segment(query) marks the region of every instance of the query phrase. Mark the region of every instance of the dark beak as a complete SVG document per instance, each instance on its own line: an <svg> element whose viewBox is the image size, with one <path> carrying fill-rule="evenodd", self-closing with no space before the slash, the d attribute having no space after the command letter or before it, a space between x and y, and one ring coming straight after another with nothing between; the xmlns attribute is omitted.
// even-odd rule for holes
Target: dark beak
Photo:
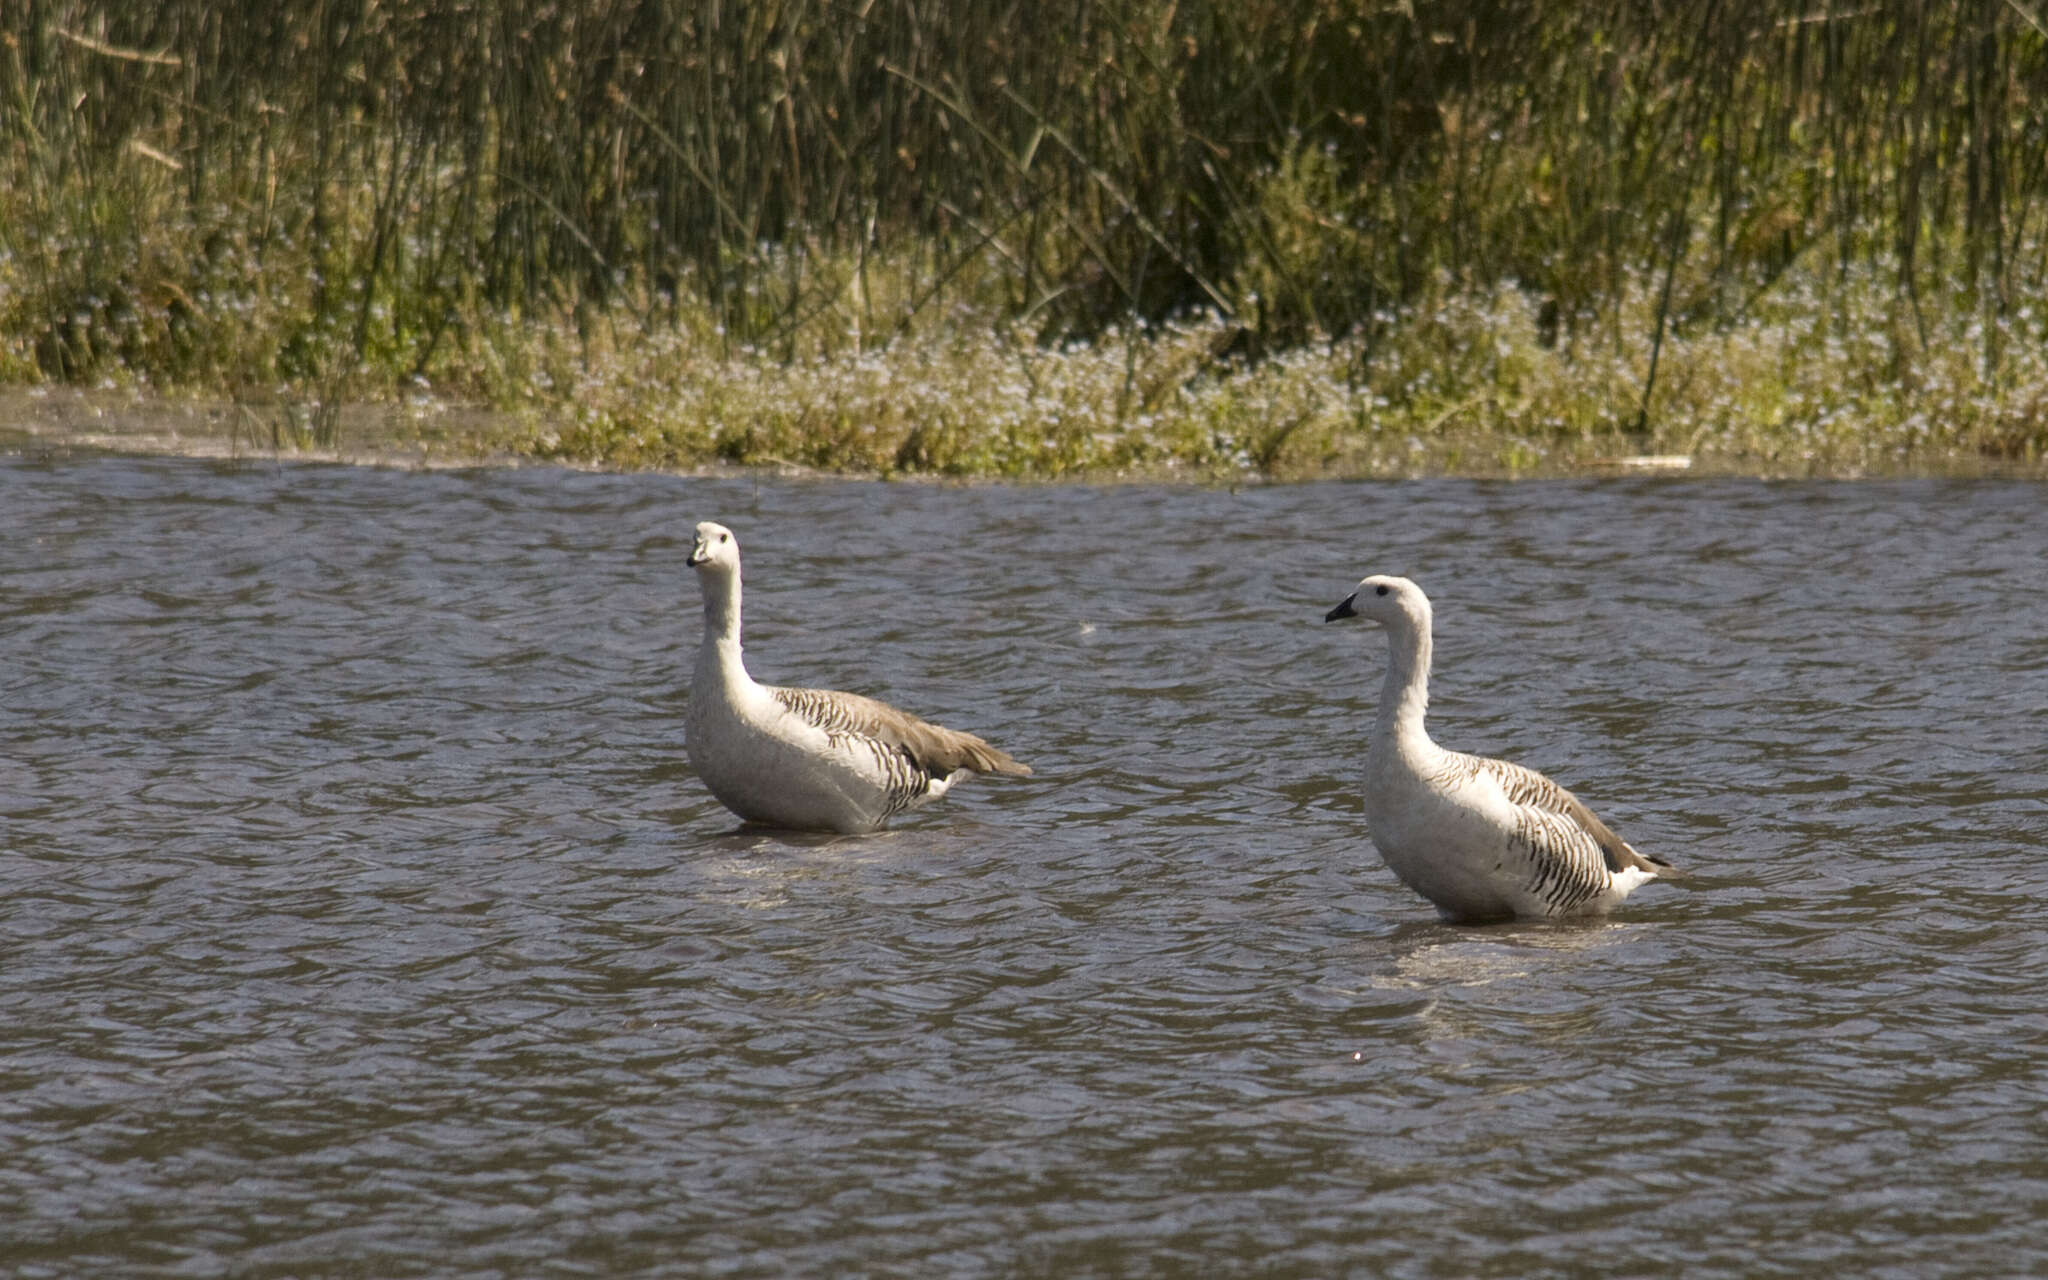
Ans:
<svg viewBox="0 0 2048 1280"><path fill-rule="evenodd" d="M687 561L689 567L695 568L706 562L709 558L702 546L695 547Z"/></svg>
<svg viewBox="0 0 2048 1280"><path fill-rule="evenodd" d="M1326 623L1357 616L1352 606L1356 598L1356 592L1345 598L1341 603L1330 610L1325 616Z"/></svg>

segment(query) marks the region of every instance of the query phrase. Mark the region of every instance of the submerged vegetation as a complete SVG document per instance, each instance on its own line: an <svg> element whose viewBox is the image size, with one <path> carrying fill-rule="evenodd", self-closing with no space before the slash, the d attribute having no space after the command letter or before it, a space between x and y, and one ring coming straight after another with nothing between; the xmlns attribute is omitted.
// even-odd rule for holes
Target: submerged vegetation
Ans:
<svg viewBox="0 0 2048 1280"><path fill-rule="evenodd" d="M2048 27L2028 0L1591 3L1143 0L1063 3L773 0L39 0L0 11L0 384L111 386L233 401L300 440L331 440L344 404L432 398L504 411L496 443L542 457L617 465L790 464L867 472L1039 476L1138 470L1273 474L1556 471L1626 454L1671 454L1736 468L1855 470L2048 455Z"/></svg>

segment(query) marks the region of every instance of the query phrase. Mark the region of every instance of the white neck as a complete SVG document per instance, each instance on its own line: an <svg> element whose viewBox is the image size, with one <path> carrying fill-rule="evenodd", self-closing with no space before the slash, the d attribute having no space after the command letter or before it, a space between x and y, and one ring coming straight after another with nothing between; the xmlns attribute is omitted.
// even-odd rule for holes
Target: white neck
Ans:
<svg viewBox="0 0 2048 1280"><path fill-rule="evenodd" d="M741 579L737 567L728 572L716 567L698 568L703 606L704 624L697 664L699 674L715 673L723 679L735 679L742 684L749 679L744 667L740 637L741 623Z"/></svg>
<svg viewBox="0 0 2048 1280"><path fill-rule="evenodd" d="M1432 643L1429 619L1425 615L1419 627L1407 620L1387 626L1389 658L1376 716L1373 745L1409 754L1435 750L1425 728Z"/></svg>

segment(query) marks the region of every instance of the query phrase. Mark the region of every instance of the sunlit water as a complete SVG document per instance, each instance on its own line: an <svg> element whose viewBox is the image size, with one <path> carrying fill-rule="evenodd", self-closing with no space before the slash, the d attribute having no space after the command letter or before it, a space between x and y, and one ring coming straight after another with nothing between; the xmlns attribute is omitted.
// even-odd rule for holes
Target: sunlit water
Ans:
<svg viewBox="0 0 2048 1280"><path fill-rule="evenodd" d="M2048 1270L2048 526L2041 487L2013 483L1445 482L1247 489L968 488L496 471L457 475L20 454L0 461L0 1261L12 1275L1778 1275L2018 1275ZM1356 792L1384 642L1320 616L1370 571L1409 573L1433 594L1439 628L1432 728L1447 746L1517 757L1571 785L1629 839L1692 870L1688 886L1650 886L1604 924L1450 928L1395 882L1366 841ZM687 530L706 517L734 525L746 550L748 657L760 678L861 690L988 737L1037 767L1029 780L980 780L875 838L831 839L741 832L692 779L680 736L698 617Z"/></svg>

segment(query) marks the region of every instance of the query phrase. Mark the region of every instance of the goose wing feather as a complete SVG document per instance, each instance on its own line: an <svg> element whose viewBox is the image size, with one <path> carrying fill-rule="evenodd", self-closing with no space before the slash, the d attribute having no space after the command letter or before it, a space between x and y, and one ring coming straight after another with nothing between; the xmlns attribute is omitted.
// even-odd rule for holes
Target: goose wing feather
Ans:
<svg viewBox="0 0 2048 1280"><path fill-rule="evenodd" d="M1641 853L1619 837L1573 793L1537 771L1505 760L1472 756L1473 767L1498 783L1512 804L1569 820L1569 826L1558 830L1561 839L1575 828L1599 853L1610 874L1634 867L1666 878L1683 874L1665 860ZM1570 856L1569 852L1560 848L1560 856Z"/></svg>
<svg viewBox="0 0 2048 1280"><path fill-rule="evenodd" d="M830 690L776 687L769 691L786 709L827 733L858 735L900 751L922 770L942 778L958 770L1025 776L1032 769L975 735L934 725L870 697Z"/></svg>

